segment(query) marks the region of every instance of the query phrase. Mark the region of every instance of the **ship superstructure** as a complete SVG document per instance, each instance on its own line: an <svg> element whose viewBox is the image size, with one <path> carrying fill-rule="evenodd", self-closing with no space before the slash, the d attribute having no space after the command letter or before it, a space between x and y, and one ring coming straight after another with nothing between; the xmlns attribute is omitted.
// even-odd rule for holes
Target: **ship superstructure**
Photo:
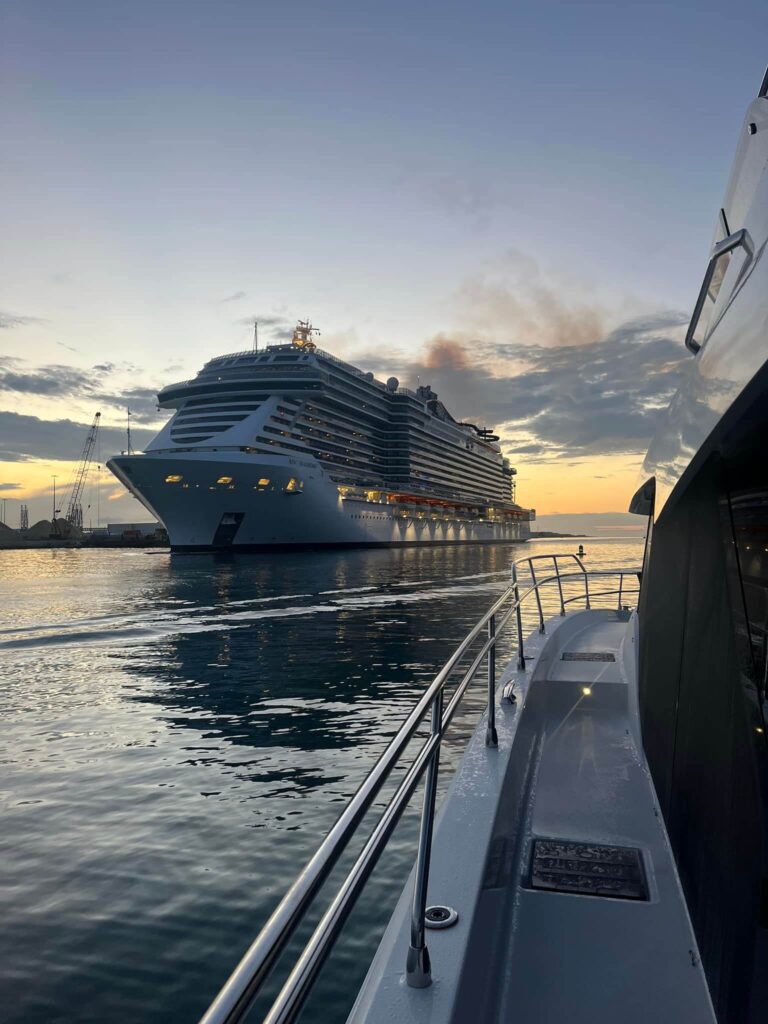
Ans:
<svg viewBox="0 0 768 1024"><path fill-rule="evenodd" d="M300 321L290 343L215 357L193 379L169 385L157 395L160 406L176 412L143 454L128 454L109 460L109 469L164 523L174 548L400 544L525 540L533 513L515 504L515 471L501 454L497 436L487 429L456 421L428 385L413 391L401 387L393 376L386 383L316 347L312 324Z"/></svg>

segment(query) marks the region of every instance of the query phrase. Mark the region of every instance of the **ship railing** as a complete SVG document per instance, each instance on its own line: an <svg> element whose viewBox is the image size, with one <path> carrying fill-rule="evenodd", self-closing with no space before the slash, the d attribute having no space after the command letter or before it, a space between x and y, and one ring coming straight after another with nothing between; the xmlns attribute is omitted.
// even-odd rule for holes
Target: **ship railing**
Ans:
<svg viewBox="0 0 768 1024"><path fill-rule="evenodd" d="M313 353L350 371L355 375L373 385L382 391L388 392L389 389L385 383L367 376L365 372L324 350L316 348ZM296 366L281 364L269 364L269 369L273 369L275 373L292 372L310 373L315 369L309 364L303 364ZM211 373L216 372L216 364L219 360L234 359L242 357L260 355L252 350L247 350L214 357L204 368L211 366ZM206 377L198 377L175 382L162 388L159 392L159 396L170 390L189 386L196 383L207 383ZM410 397L423 403L423 399L410 389L403 387L399 387L392 393L402 396ZM263 351L270 349L291 348L289 344L268 346ZM245 371L240 377L228 377L227 380L246 379L248 375Z"/></svg>
<svg viewBox="0 0 768 1024"><path fill-rule="evenodd" d="M486 746L498 748L496 724L496 648L508 624L514 631L512 650L517 649L517 670L525 670L523 606L531 599L540 634L546 632L547 614L565 615L567 608L581 602L587 609L609 596L617 610L629 610L640 589L641 570L627 567L587 570L579 556L568 553L526 557L513 563L511 583L464 638L418 700L301 873L297 877L202 1018L200 1024L234 1024L244 1018L259 995L286 946L312 906L323 885L379 795L390 773L414 740L420 741L393 794L380 812L356 860L339 885L315 929L294 962L287 978L263 1020L263 1024L287 1024L296 1020L333 945L422 777L426 774L411 908L410 945L404 953L404 982L416 989L431 985L431 965L425 937L427 897L441 742L467 689L482 671L487 692L483 704L486 720ZM541 597L545 589L555 597L549 607ZM504 691L506 699L515 700L508 684ZM429 720L428 733L416 735ZM595 589L611 579L612 587Z"/></svg>

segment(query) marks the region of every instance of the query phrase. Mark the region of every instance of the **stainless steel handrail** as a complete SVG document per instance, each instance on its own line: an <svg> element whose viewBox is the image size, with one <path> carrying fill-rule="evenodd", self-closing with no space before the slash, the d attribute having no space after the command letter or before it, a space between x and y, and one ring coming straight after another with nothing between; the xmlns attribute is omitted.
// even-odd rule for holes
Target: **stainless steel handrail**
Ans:
<svg viewBox="0 0 768 1024"><path fill-rule="evenodd" d="M717 264L721 258L739 247L744 248L746 255L746 260L741 272L742 277L754 254L754 245L748 231L742 228L719 242L714 248L708 263L685 338L685 346L695 355L701 348L701 343L697 342L694 337L710 288Z"/></svg>
<svg viewBox="0 0 768 1024"><path fill-rule="evenodd" d="M619 609L626 590L624 576L639 576L639 570L627 568L587 571L577 555L568 554L534 556L517 560L512 567L512 582L458 646L419 699L302 872L294 882L203 1017L200 1024L230 1024L242 1020L292 935L394 767L429 711L431 720L429 736L423 741L393 795L389 799L364 846L304 948L264 1020L265 1024L285 1024L296 1019L317 975L397 823L425 771L427 775L422 811L411 918L411 939L406 961L406 982L413 987L427 987L431 982L431 965L425 939L425 913L441 741L460 702L483 663L487 662L486 743L492 750L498 743L495 725L496 674L496 646L506 624L514 617L520 669L525 667L521 606L530 595L535 593L540 632L546 632L540 589L557 582L561 616L567 604L583 599L589 608L591 597L619 594ZM589 577L619 577L619 589L589 593ZM554 574L538 578L533 564L547 561L553 564ZM583 593L566 596L562 583L583 582ZM462 673L444 710L446 685L458 671ZM575 561L576 571L562 573L559 560ZM521 590L520 569L526 565L531 582Z"/></svg>

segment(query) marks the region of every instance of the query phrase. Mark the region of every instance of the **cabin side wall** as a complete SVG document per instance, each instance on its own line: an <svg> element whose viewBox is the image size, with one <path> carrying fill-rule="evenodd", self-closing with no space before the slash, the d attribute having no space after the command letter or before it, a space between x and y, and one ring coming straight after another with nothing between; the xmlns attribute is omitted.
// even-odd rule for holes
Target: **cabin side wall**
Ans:
<svg viewBox="0 0 768 1024"><path fill-rule="evenodd" d="M683 883L718 1018L724 1022L765 1020L768 970L768 893L766 861L766 754L764 724L766 624L761 603L750 631L744 600L744 574L738 547L745 542L734 515L735 495L744 481L739 464L716 453L705 463L678 502L653 525L647 546L640 609L640 698L643 741ZM756 580L757 590L768 595L768 553ZM756 668L750 653L755 641L763 649L762 665ZM768 531L761 541L768 552Z"/></svg>

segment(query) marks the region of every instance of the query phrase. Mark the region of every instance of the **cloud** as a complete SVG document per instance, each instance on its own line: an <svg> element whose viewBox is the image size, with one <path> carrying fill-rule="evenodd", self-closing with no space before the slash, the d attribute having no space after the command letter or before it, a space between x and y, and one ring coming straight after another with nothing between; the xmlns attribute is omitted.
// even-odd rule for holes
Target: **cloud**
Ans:
<svg viewBox="0 0 768 1024"><path fill-rule="evenodd" d="M518 445L511 447L507 446L508 453L516 455L542 455L546 454L548 450L546 446L538 443L527 443L529 444Z"/></svg>
<svg viewBox="0 0 768 1024"><path fill-rule="evenodd" d="M64 398L77 399L123 411L130 406L132 415L137 422L154 423L158 421L156 389L140 386L128 387L118 393L106 386L112 376L136 372L129 364L100 363L86 370L64 365L53 364L29 370L22 360L14 358L0 359L0 392L40 396L44 398Z"/></svg>
<svg viewBox="0 0 768 1024"><path fill-rule="evenodd" d="M462 370L468 368L467 352L463 345L456 341L446 338L436 338L429 345L425 362L426 367L430 369L449 369Z"/></svg>
<svg viewBox="0 0 768 1024"><path fill-rule="evenodd" d="M241 318L236 322L240 325L253 327L255 321L258 321L259 336L266 336L271 340L289 340L296 322L279 315L263 315L255 314L249 317Z"/></svg>
<svg viewBox="0 0 768 1024"><path fill-rule="evenodd" d="M510 249L495 265L466 280L459 289L456 297L459 310L459 323L472 335L502 340L513 339L519 344L552 347L590 344L605 336L610 315L608 310L596 300L586 302L582 297L583 287L575 288L573 283L553 277L545 281L536 260Z"/></svg>
<svg viewBox="0 0 768 1024"><path fill-rule="evenodd" d="M96 381L92 372L80 370L69 366L55 364L29 372L24 370L20 360L6 359L0 362L0 391L47 396L62 396L89 395L93 393Z"/></svg>
<svg viewBox="0 0 768 1024"><path fill-rule="evenodd" d="M631 317L626 310L642 308L636 300L601 302L596 290L556 272L544 275L536 261L524 253L510 250L463 282L455 296L455 329L431 337L417 359L397 363L391 352L356 353L357 364L376 369L382 378L391 374L408 379L409 385L431 383L456 417L497 427L505 453L532 463L589 459L610 453L636 455L646 450L660 415L680 383L688 356L682 344L681 326L687 322L686 314L667 311Z"/></svg>
<svg viewBox="0 0 768 1024"><path fill-rule="evenodd" d="M75 422L71 420L42 420L37 417L9 412L0 412L0 445L0 461L21 462L36 459L63 460L77 460L80 456L90 424ZM103 461L125 448L126 444L125 430L109 427L101 427L99 433ZM137 429L132 432L134 446L139 450L153 438L155 431Z"/></svg>
<svg viewBox="0 0 768 1024"><path fill-rule="evenodd" d="M11 482L7 483L0 483L0 491L8 491L17 490L22 488L22 484L17 482Z"/></svg>
<svg viewBox="0 0 768 1024"><path fill-rule="evenodd" d="M7 330L29 325L42 323L44 322L41 318L29 316L22 316L14 315L0 310L0 330Z"/></svg>
<svg viewBox="0 0 768 1024"><path fill-rule="evenodd" d="M127 409L130 408L132 422L155 423L164 416L169 419L170 413L158 413L157 393L155 389L143 387L126 388L118 395L102 392L95 396L100 403L121 411L127 416Z"/></svg>
<svg viewBox="0 0 768 1024"><path fill-rule="evenodd" d="M242 291L237 291L232 294L220 300L221 304L227 303L236 302L246 298L246 292Z"/></svg>
<svg viewBox="0 0 768 1024"><path fill-rule="evenodd" d="M614 454L644 453L661 414L681 382L688 355L679 336L688 316L670 311L628 321L594 341L558 347L514 341L501 342L440 335L428 342L422 355L405 367L381 362L381 353L367 353L381 376L406 374L409 385L429 382L457 418L495 426L502 437L503 451L530 463Z"/></svg>

